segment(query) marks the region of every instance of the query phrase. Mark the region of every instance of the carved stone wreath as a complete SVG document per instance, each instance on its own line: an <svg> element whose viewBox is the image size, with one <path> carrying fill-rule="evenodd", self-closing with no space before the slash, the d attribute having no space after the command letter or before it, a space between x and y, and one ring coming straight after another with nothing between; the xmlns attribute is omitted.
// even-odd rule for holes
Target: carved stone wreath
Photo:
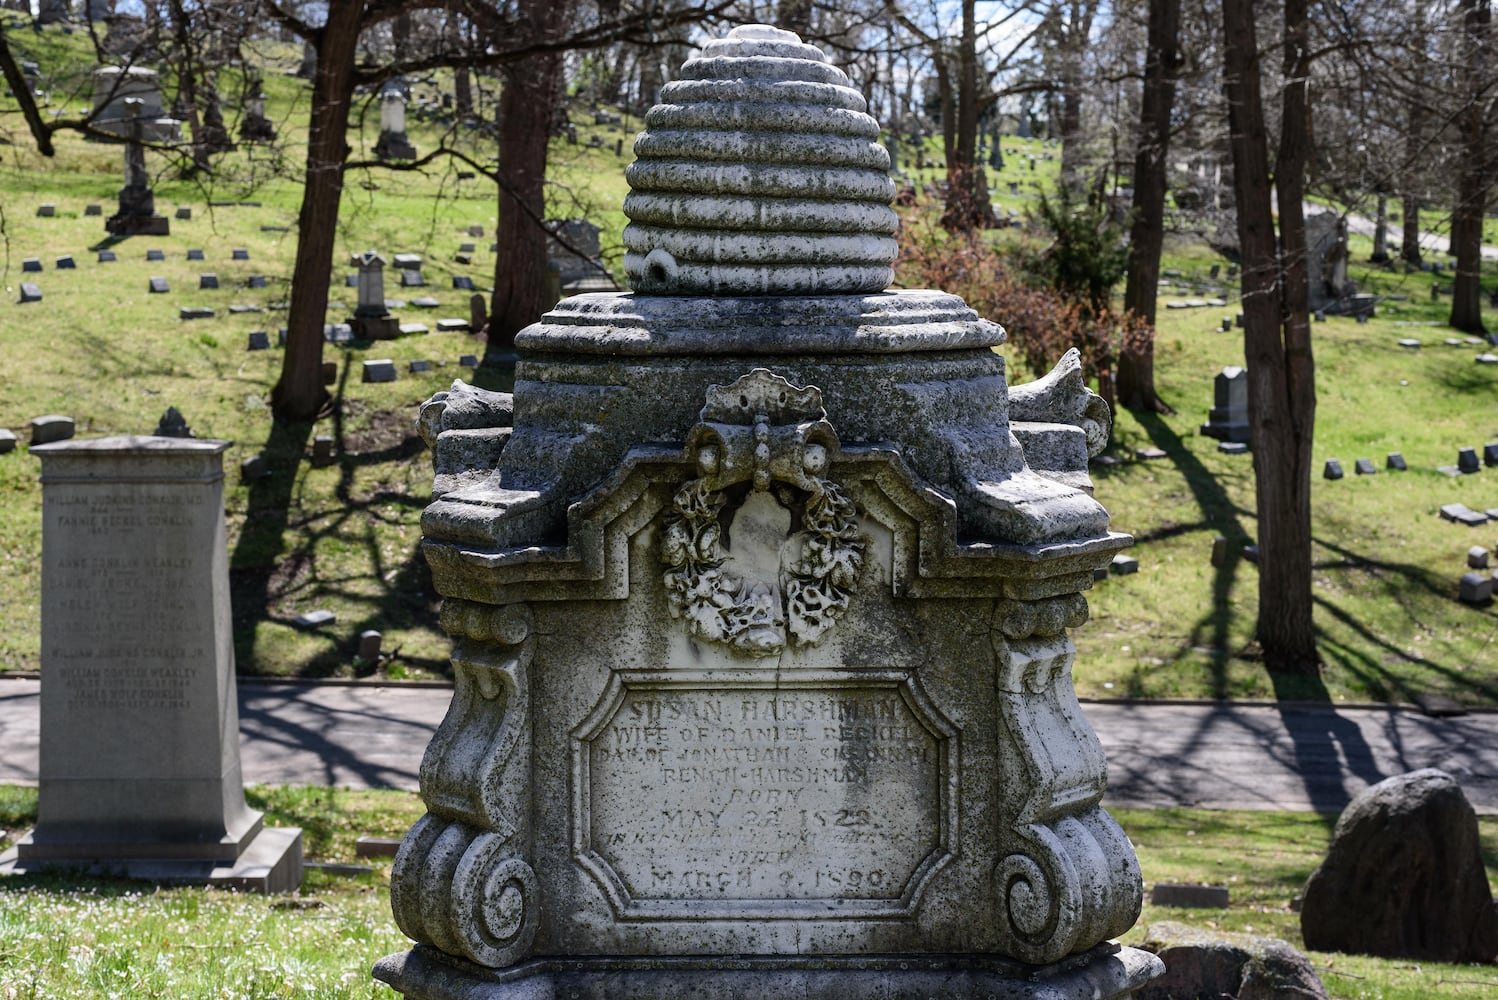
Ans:
<svg viewBox="0 0 1498 1000"><path fill-rule="evenodd" d="M689 433L687 453L694 456L699 475L679 488L665 526L661 557L668 567L664 578L671 614L685 620L689 634L755 656L777 655L789 640L797 645L814 645L848 608L866 548L857 507L836 484L821 476L838 444L815 387L799 388L765 369L756 369L729 385L709 388L701 422ZM724 544L723 514L733 488L747 481L752 494L769 494L782 508L801 510L801 530L792 532L779 548L777 579L767 580L732 571Z"/></svg>

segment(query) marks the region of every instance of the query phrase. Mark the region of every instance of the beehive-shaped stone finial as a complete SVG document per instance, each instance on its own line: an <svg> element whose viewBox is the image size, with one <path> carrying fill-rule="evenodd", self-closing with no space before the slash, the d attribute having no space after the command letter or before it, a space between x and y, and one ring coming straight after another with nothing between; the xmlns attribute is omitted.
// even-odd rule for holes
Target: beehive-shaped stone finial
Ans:
<svg viewBox="0 0 1498 1000"><path fill-rule="evenodd" d="M632 190L625 200L625 268L632 290L649 295L808 295L880 292L890 284L897 249L888 153L879 140L879 125L866 111L866 102L844 73L793 33L765 25L739 26L683 65L680 79L666 85L634 146L637 158L625 174Z"/></svg>

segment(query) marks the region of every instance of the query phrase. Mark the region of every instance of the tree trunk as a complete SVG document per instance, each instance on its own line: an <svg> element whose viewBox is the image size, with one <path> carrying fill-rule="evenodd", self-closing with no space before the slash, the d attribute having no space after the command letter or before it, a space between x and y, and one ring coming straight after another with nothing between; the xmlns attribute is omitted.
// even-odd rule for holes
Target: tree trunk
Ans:
<svg viewBox="0 0 1498 1000"><path fill-rule="evenodd" d="M1377 208L1372 253L1370 260L1375 263L1387 263L1389 259L1387 243L1388 225L1388 197L1380 192L1376 197Z"/></svg>
<svg viewBox="0 0 1498 1000"><path fill-rule="evenodd" d="M1401 259L1411 264L1419 265L1422 259L1420 245L1420 198L1417 194L1409 193L1404 196L1402 206L1402 228Z"/></svg>
<svg viewBox="0 0 1498 1000"><path fill-rule="evenodd" d="M175 44L178 58L178 98L186 110L192 153L193 172L207 172L210 168L210 146L201 120L196 89L196 60L194 56L194 32L189 20L182 0L172 0L170 7Z"/></svg>
<svg viewBox="0 0 1498 1000"><path fill-rule="evenodd" d="M1253 0L1223 0L1224 67L1239 235L1243 256L1242 288L1251 444L1254 460L1259 538L1259 610L1256 635L1270 671L1315 673L1318 665L1312 616L1310 545L1310 462L1314 409L1314 374L1306 313L1305 241L1301 205L1306 148L1304 70L1305 0L1286 0L1286 79L1301 83L1286 87L1277 190L1285 236L1283 268L1271 215L1267 133L1264 121Z"/></svg>
<svg viewBox="0 0 1498 1000"><path fill-rule="evenodd" d="M1481 262L1482 231L1489 188L1489 171L1485 111L1489 98L1485 92L1491 82L1486 78L1489 62L1487 49L1491 13L1490 0L1462 0L1465 56L1464 62L1465 104L1458 119L1462 137L1463 153L1456 203L1452 212L1451 245L1456 257L1450 326L1465 333L1482 334L1486 332L1482 317Z"/></svg>
<svg viewBox="0 0 1498 1000"><path fill-rule="evenodd" d="M948 189L946 209L941 224L950 232L968 232L992 225L992 211L988 197L986 175L977 158L978 122L976 24L974 0L963 0L962 15L963 21L959 47L955 117L954 127L943 132L949 136L946 162ZM949 116L944 114L944 127Z"/></svg>
<svg viewBox="0 0 1498 1000"><path fill-rule="evenodd" d="M1168 180L1168 146L1176 76L1182 61L1179 47L1180 0L1150 0L1145 73L1141 99L1140 132L1133 173L1133 215L1123 308L1148 328L1123 339L1119 354L1116 389L1120 403L1129 409L1165 413L1171 410L1158 395L1154 382L1153 355L1160 257L1163 244L1164 206Z"/></svg>
<svg viewBox="0 0 1498 1000"><path fill-rule="evenodd" d="M353 94L356 53L364 7L364 0L329 0L327 22L315 37L316 55L304 188L298 226L298 243L290 301L287 341L280 377L272 392L272 408L277 420L292 421L314 419L329 397L322 380L323 333L337 232L337 225L346 158L348 118Z"/></svg>
<svg viewBox="0 0 1498 1000"><path fill-rule="evenodd" d="M555 303L548 294L546 247L544 188L550 125L562 67L560 55L545 53L526 58L506 68L499 110L499 176L503 186L499 198L494 288L489 318L485 365L501 365L513 360L515 334L535 321Z"/></svg>

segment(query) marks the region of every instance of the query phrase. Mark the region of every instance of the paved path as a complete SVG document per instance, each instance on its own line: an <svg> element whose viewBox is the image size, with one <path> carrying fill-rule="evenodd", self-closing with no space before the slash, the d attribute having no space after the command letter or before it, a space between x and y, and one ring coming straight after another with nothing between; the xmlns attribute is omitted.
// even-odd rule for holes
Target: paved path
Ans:
<svg viewBox="0 0 1498 1000"><path fill-rule="evenodd" d="M1227 809L1340 810L1357 791L1382 778L1423 767L1441 767L1458 777L1478 812L1498 815L1498 711L1440 720L1405 710L1290 706L1094 702L1083 707L1107 750L1111 768L1107 804L1122 807L1192 806ZM448 704L451 691L441 688L256 684L239 685L243 773L251 783L416 789L421 755ZM0 679L0 783L35 784L37 773L39 682Z"/></svg>

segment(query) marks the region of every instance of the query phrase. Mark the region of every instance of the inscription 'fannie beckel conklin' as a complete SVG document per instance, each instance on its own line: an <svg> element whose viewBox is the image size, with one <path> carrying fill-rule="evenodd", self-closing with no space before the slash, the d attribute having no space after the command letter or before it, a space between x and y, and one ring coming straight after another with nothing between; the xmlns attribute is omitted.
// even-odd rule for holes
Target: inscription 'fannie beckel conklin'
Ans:
<svg viewBox="0 0 1498 1000"><path fill-rule="evenodd" d="M1075 353L1042 380L1007 387L1000 328L945 292L888 291L896 249L888 152L848 77L793 34L762 25L736 28L687 61L648 115L629 170L625 267L633 291L569 297L519 336L513 395L457 383L422 406L418 425L434 452L434 497L423 518L424 545L454 644L455 697L421 764L424 816L404 839L392 873L392 909L414 948L380 961L374 974L411 998L513 998L548 995L637 1000L686 992L705 998L1125 997L1161 969L1155 957L1110 942L1137 919L1143 891L1132 845L1101 806L1106 762L1072 690L1070 630L1085 622L1092 574L1128 543L1093 497L1086 463L1108 440L1108 408L1084 386Z"/></svg>

